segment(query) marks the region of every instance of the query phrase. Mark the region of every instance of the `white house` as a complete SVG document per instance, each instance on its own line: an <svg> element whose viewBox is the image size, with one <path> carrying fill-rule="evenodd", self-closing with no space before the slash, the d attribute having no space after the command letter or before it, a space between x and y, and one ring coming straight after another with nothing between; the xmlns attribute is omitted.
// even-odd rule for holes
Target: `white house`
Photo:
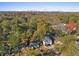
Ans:
<svg viewBox="0 0 79 59"><path fill-rule="evenodd" d="M46 46L51 46L52 44L52 39L49 37L47 36L43 38L43 45Z"/></svg>

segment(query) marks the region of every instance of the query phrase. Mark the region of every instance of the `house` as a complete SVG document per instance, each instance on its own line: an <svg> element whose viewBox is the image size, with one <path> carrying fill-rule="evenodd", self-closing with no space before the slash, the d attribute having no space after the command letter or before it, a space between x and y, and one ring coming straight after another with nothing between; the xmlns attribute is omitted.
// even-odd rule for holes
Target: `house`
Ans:
<svg viewBox="0 0 79 59"><path fill-rule="evenodd" d="M60 23L51 27L53 27L53 28L56 32L57 33L61 33L62 32L67 33L65 25L66 27L66 24L64 23Z"/></svg>
<svg viewBox="0 0 79 59"><path fill-rule="evenodd" d="M72 33L76 32L76 24L72 21L71 20L67 22L69 23L66 24L66 30L68 33Z"/></svg>
<svg viewBox="0 0 79 59"><path fill-rule="evenodd" d="M18 20L17 18L17 23L22 23L27 22L27 18L19 18Z"/></svg>
<svg viewBox="0 0 79 59"><path fill-rule="evenodd" d="M49 37L47 36L43 38L43 45L46 46L51 46L52 44L52 39Z"/></svg>
<svg viewBox="0 0 79 59"><path fill-rule="evenodd" d="M55 31L66 33L67 34L68 33L72 34L70 33L75 33L76 31L76 25L72 20L68 20L64 22L60 22L60 23L53 26L54 30L57 30Z"/></svg>

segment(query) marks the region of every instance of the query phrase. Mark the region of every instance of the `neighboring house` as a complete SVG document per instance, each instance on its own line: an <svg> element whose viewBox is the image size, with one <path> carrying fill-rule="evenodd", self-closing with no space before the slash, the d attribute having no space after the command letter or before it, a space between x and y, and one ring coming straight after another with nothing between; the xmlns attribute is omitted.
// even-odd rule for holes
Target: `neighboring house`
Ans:
<svg viewBox="0 0 79 59"><path fill-rule="evenodd" d="M54 25L52 26L57 33L58 33L62 32L67 33L65 25L66 27L66 24L64 23L59 23L61 24Z"/></svg>
<svg viewBox="0 0 79 59"><path fill-rule="evenodd" d="M68 33L72 33L76 32L76 25L73 21L69 20L66 22L61 22L55 25L53 25L51 26L55 29L54 30L61 32Z"/></svg>
<svg viewBox="0 0 79 59"><path fill-rule="evenodd" d="M17 23L23 23L27 21L27 18L19 18L18 20L17 18Z"/></svg>
<svg viewBox="0 0 79 59"><path fill-rule="evenodd" d="M73 21L69 21L66 25L66 29L68 33L74 33L76 30L76 25Z"/></svg>
<svg viewBox="0 0 79 59"><path fill-rule="evenodd" d="M47 36L43 38L43 45L47 47L47 46L51 46L52 44L52 39L49 37Z"/></svg>

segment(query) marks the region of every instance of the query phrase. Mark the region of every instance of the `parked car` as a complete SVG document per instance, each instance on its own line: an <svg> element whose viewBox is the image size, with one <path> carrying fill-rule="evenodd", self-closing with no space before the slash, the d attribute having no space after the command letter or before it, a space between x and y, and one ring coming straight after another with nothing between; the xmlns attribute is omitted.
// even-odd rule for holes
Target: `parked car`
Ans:
<svg viewBox="0 0 79 59"><path fill-rule="evenodd" d="M31 42L28 47L31 48L35 49L38 48L39 48L39 44L35 42Z"/></svg>

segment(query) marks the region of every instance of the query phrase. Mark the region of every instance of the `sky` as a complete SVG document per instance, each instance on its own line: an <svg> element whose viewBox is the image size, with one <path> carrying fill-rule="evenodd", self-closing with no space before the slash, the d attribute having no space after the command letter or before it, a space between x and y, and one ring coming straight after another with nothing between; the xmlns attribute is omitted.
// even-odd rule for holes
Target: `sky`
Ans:
<svg viewBox="0 0 79 59"><path fill-rule="evenodd" d="M79 2L0 2L0 11L63 11L66 12L64 11L69 12L79 12Z"/></svg>

